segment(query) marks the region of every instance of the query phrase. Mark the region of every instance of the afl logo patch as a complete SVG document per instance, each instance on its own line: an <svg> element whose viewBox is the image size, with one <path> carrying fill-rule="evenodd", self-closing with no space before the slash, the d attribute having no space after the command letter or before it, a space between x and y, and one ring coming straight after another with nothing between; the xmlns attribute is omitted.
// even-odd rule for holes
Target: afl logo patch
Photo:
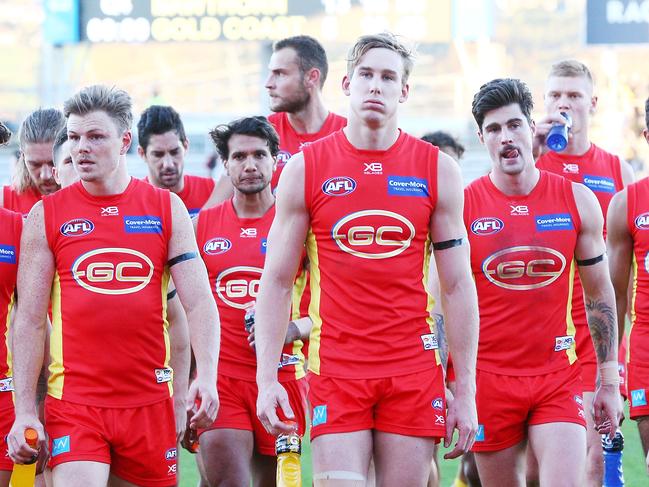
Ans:
<svg viewBox="0 0 649 487"><path fill-rule="evenodd" d="M500 232L504 227L504 222L498 218L492 217L483 217L473 221L471 225L471 230L474 234L482 236L494 234Z"/></svg>
<svg viewBox="0 0 649 487"><path fill-rule="evenodd" d="M322 192L330 196L342 196L347 195L351 193L355 190L357 185L355 180L349 177L341 176L336 176L338 177L333 177L325 181L322 186Z"/></svg>
<svg viewBox="0 0 649 487"><path fill-rule="evenodd" d="M635 225L638 229L642 230L646 230L649 229L649 213L647 212L640 215L635 218Z"/></svg>
<svg viewBox="0 0 649 487"><path fill-rule="evenodd" d="M89 220L81 218L77 218L66 222L60 227L60 232L63 236L70 237L77 237L86 235L90 233L94 230L94 224Z"/></svg>
<svg viewBox="0 0 649 487"><path fill-rule="evenodd" d="M203 248L204 252L209 255L217 255L222 254L230 250L232 246L231 241L225 238L217 237L218 238L213 238L206 242Z"/></svg>

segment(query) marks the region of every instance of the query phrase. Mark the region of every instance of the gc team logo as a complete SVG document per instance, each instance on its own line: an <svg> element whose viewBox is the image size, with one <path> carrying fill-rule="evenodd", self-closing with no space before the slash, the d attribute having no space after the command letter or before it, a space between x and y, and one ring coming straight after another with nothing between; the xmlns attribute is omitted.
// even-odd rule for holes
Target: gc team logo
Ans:
<svg viewBox="0 0 649 487"><path fill-rule="evenodd" d="M217 255L222 254L226 252L232 248L232 242L226 238L217 237L211 239L205 243L203 249L206 254L211 255Z"/></svg>
<svg viewBox="0 0 649 487"><path fill-rule="evenodd" d="M520 291L536 289L548 286L559 278L564 270L566 265L565 257L559 252L550 248L534 246L518 246L501 250L488 257L482 264L482 269L485 276L492 283L502 288Z"/></svg>
<svg viewBox="0 0 649 487"><path fill-rule="evenodd" d="M475 234L480 236L484 236L494 234L500 232L504 227L504 222L498 218L494 217L483 217L473 221L471 225L471 231Z"/></svg>
<svg viewBox="0 0 649 487"><path fill-rule="evenodd" d="M336 176L338 177L333 177L325 181L322 186L322 191L326 194L330 196L343 196L351 193L355 190L357 185L355 180L349 177L341 176Z"/></svg>
<svg viewBox="0 0 649 487"><path fill-rule="evenodd" d="M226 304L237 309L245 309L249 305L250 301L255 300L258 294L262 269L257 267L237 266L225 270L219 274L216 280L215 287L218 297Z"/></svg>
<svg viewBox="0 0 649 487"><path fill-rule="evenodd" d="M72 276L79 285L89 291L101 294L112 295L120 295L138 292L148 285L153 275L154 266L151 260L144 254L136 250L124 248L103 248L90 251L77 258L72 267Z"/></svg>
<svg viewBox="0 0 649 487"><path fill-rule="evenodd" d="M643 230L648 230L649 228L649 212L647 212L640 215L635 218L635 225L638 229Z"/></svg>
<svg viewBox="0 0 649 487"><path fill-rule="evenodd" d="M359 258L372 259L384 259L394 257L405 251L410 245L412 240L415 236L415 229L412 223L405 217L397 213L384 210L363 210L351 214L344 217L336 223L332 230L332 237L340 249Z"/></svg>
<svg viewBox="0 0 649 487"><path fill-rule="evenodd" d="M77 219L70 220L64 223L60 228L60 232L63 236L70 237L77 237L89 234L94 230L94 224L89 220L82 218L75 218Z"/></svg>

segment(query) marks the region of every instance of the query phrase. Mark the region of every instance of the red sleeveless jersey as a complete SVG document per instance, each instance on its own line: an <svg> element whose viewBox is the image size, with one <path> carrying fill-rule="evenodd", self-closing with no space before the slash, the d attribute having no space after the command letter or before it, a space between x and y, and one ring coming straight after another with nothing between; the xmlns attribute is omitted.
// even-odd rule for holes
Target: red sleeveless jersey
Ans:
<svg viewBox="0 0 649 487"><path fill-rule="evenodd" d="M172 372L169 366L169 340L167 332L166 310L168 243L171 233L171 209L169 192L133 178L122 194L101 197L89 195L80 182L44 198L43 202L47 240L55 258L56 272L52 289L52 309L51 360L48 393L55 398L86 405L105 407L135 407L154 403L169 397L172 392Z"/></svg>
<svg viewBox="0 0 649 487"><path fill-rule="evenodd" d="M14 302L14 294L16 282L22 224L22 218L19 214L0 207L0 393L13 390L11 378L11 363L9 349L9 315Z"/></svg>
<svg viewBox="0 0 649 487"><path fill-rule="evenodd" d="M576 270L574 252L581 223L569 180L541 171L540 179L530 194L525 196L508 196L498 190L487 175L475 181L465 189L465 221L471 245L471 264L477 288L480 317L480 329L477 368L494 373L517 376L546 374L569 366L576 360L575 333L571 312L573 277Z"/></svg>
<svg viewBox="0 0 649 487"><path fill-rule="evenodd" d="M384 151L359 150L350 144L342 130L303 148L305 163L305 200L310 219L307 243L311 280L311 302L309 312L313 322L309 351L309 369L324 376L358 379L390 377L428 369L440 364L430 311L433 303L426 286L430 248L429 228L437 197L437 171L438 149L403 132L389 149Z"/></svg>
<svg viewBox="0 0 649 487"><path fill-rule="evenodd" d="M210 178L191 175L183 175L184 185L182 191L177 194L183 202L192 218L196 216L202 207L207 201L213 192L215 185L214 180ZM150 183L148 177L144 177L144 181Z"/></svg>
<svg viewBox="0 0 649 487"><path fill-rule="evenodd" d="M328 115L319 131L315 133L297 133L290 123L286 112L277 112L268 117L269 122L273 125L279 136L280 142L280 151L277 158L277 167L271 181L271 190L275 192L283 168L291 156L302 150L303 147L332 133L341 129L347 125L347 119L331 112ZM308 265L306 258L303 266L304 270L297 277L293 291L292 300L292 311L291 316L293 320L308 316L308 312L310 300L310 291Z"/></svg>
<svg viewBox="0 0 649 487"><path fill-rule="evenodd" d="M558 153L549 151L541 156L536 163L537 168L560 175L572 181L581 183L593 191L598 200L605 220L610 202L615 193L621 190L624 186L621 173L621 164L618 157L605 151L592 143L589 149L584 155L574 155ZM579 358L588 362L595 362L596 358L588 325L583 295L583 288L576 272L572 308L573 320L577 328L577 347ZM606 236L606 222L604 228L604 236Z"/></svg>
<svg viewBox="0 0 649 487"><path fill-rule="evenodd" d="M629 363L637 364L645 366L649 365L649 303L649 179L645 178L628 186L627 211L627 223L629 231L633 239L633 281L630 340L628 353Z"/></svg>
<svg viewBox="0 0 649 487"><path fill-rule="evenodd" d="M262 218L238 218L231 199L217 206L200 212L197 227L197 240L201 255L207 267L212 292L219 311L221 326L221 350L219 358L219 374L244 380L255 381L256 373L256 359L255 352L249 345L247 339L248 333L244 328L244 319L247 306L256 299L261 275L264 266L268 233L275 215L275 206L271 207ZM280 366L278 376L281 381L293 380L304 376L304 358L301 350L302 342L298 340L291 345L286 345L278 362Z"/></svg>
<svg viewBox="0 0 649 487"><path fill-rule="evenodd" d="M18 192L10 186L3 186L3 207L7 209L22 214L25 218L35 204L42 199L41 193L36 189L31 187L21 193Z"/></svg>

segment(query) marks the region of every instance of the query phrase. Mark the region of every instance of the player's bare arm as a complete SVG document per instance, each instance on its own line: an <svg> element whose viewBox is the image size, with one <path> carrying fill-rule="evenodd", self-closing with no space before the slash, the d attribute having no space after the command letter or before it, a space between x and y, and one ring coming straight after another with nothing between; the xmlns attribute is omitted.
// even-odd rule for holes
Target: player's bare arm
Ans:
<svg viewBox="0 0 649 487"><path fill-rule="evenodd" d="M169 268L181 302L186 313L191 345L196 359L197 369L197 378L190 386L187 400L188 407L192 407L197 397L201 399L201 406L191 419L189 424L193 428L203 428L212 424L218 411L218 400L216 384L220 337L220 330L218 312L210 291L207 272L203 263L199 256L191 221L183 204L179 197L171 193L172 221L172 235L169 242Z"/></svg>
<svg viewBox="0 0 649 487"><path fill-rule="evenodd" d="M435 331L438 342L439 351L443 369L446 373L448 362L448 342L446 336L444 317L440 296L439 279L436 269L435 255L431 255L429 263L429 271L427 285L428 292L434 298L434 304L430 314L435 324Z"/></svg>
<svg viewBox="0 0 649 487"><path fill-rule="evenodd" d="M581 221L581 226L577 240L575 255L584 292L588 324L596 353L601 383L595 394L594 403L594 416L596 428L602 433L608 433L613 437L622 413L622 407L619 397L619 378L617 366L618 343L617 322L614 291L609 277L603 235L603 219L595 195L581 184L573 183L573 190Z"/></svg>
<svg viewBox="0 0 649 487"><path fill-rule="evenodd" d="M38 418L36 407L36 389L44 358L44 347L47 331L47 314L51 287L55 269L53 254L48 246L45 229L43 205L40 201L34 206L24 225L21 240L21 249L17 279L17 293L20 299L16 302L14 327L12 343L13 357L13 372L15 392L15 408L16 418L8 437L9 453L12 459L18 463L29 462L37 452L26 444L24 437L24 430L29 427L34 428L38 433L41 448L44 450L46 440L43 427Z"/></svg>
<svg viewBox="0 0 649 487"><path fill-rule="evenodd" d="M438 197L430 228L440 285L441 305L445 312L446 329L450 352L453 357L456 376L455 399L449 407L445 445L450 445L454 428L458 428L459 436L456 446L445 458L454 458L471 449L477 429L477 417L475 399L475 378L478 336L478 309L476 289L471 273L468 242L462 216L463 208L463 190L459 167L449 156L440 153L438 165Z"/></svg>
<svg viewBox="0 0 649 487"><path fill-rule="evenodd" d="M618 329L618 344L621 340L624 333L626 310L627 312L629 282L633 253L633 240L627 224L627 192L625 188L614 196L608 208L607 223L607 251L609 272L615 293Z"/></svg>
<svg viewBox="0 0 649 487"><path fill-rule="evenodd" d="M257 405L257 414L262 423L273 435L290 429L278 419L275 409L278 404L289 418L293 416L286 392L277 380L277 361L286 337L294 279L298 269L309 224L309 216L305 205L304 190L304 157L299 153L289 160L282 173L278 187L276 205L276 215L268 236L268 250L256 305L256 326L257 382L259 389Z"/></svg>
<svg viewBox="0 0 649 487"><path fill-rule="evenodd" d="M169 334L171 354L170 355L170 365L173 371L173 390L174 406L176 421L177 442L183 437L187 423L186 404L189 376L190 363L191 359L189 340L189 331L186 316L177 295L176 287L170 286L174 288L168 293L167 304L167 316L169 324Z"/></svg>
<svg viewBox="0 0 649 487"><path fill-rule="evenodd" d="M620 159L620 165L622 181L624 186L625 187L635 182L635 174L632 167L630 163L625 160Z"/></svg>

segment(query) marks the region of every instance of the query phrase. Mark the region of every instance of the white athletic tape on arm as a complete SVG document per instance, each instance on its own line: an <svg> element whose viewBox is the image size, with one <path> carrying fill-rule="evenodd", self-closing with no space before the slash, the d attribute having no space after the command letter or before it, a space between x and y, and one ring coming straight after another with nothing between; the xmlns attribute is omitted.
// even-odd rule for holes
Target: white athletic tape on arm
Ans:
<svg viewBox="0 0 649 487"><path fill-rule="evenodd" d="M365 476L355 472L343 471L325 471L327 472L315 473L313 476L313 480L353 480L364 481L366 480Z"/></svg>
<svg viewBox="0 0 649 487"><path fill-rule="evenodd" d="M601 385L620 385L620 379L617 361L607 361L599 365L599 369Z"/></svg>

